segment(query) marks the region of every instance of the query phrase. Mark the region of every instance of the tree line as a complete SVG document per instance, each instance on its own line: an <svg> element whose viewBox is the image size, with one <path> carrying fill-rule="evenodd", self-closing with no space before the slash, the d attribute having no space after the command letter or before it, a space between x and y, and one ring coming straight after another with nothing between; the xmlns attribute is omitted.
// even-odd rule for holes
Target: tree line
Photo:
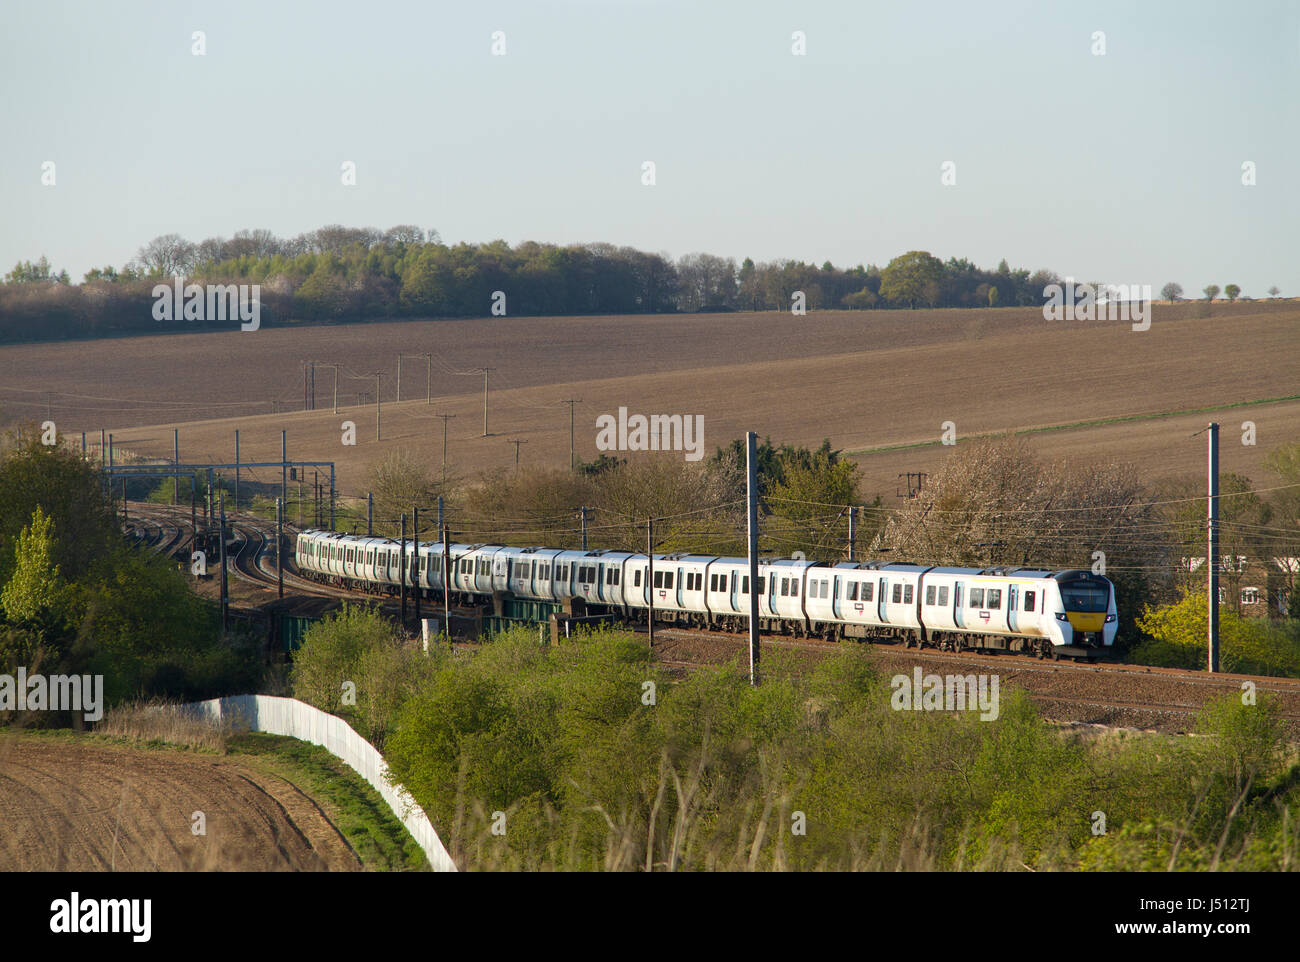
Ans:
<svg viewBox="0 0 1300 962"><path fill-rule="evenodd" d="M153 314L153 287L179 276L194 284L259 284L262 323L334 322L411 318L484 316L490 313L495 291L506 294L505 313L528 316L786 310L1027 306L1042 303L1044 287L1061 279L1047 270L1012 269L1004 259L995 270L982 269L962 257L943 261L924 251L908 251L882 267L872 264L848 268L784 259L758 263L696 252L679 258L601 243L562 246L528 241L513 247L504 242L444 244L437 232L405 224L385 231L332 225L285 240L265 230L242 230L229 239L216 237L193 243L173 233L154 238L127 265L95 267L77 284L43 258L18 263L0 285L0 342L154 332L167 329L230 328L224 319L158 321Z"/></svg>

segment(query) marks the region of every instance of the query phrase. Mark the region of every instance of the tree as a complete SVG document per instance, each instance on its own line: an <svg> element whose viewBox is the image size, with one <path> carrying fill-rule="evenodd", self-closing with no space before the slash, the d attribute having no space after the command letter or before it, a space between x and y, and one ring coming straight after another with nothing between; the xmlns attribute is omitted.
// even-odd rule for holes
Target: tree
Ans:
<svg viewBox="0 0 1300 962"><path fill-rule="evenodd" d="M25 261L18 262L10 273L5 276L4 280L5 284L19 284L50 283L57 280L46 257L42 255L37 262Z"/></svg>
<svg viewBox="0 0 1300 962"><path fill-rule="evenodd" d="M935 290L943 275L943 263L926 251L911 251L892 260L882 273L880 293L885 299L898 303L906 303L914 309L917 302L927 300L927 294L932 292L928 285L935 285Z"/></svg>
<svg viewBox="0 0 1300 962"><path fill-rule="evenodd" d="M680 299L679 306L682 311L691 312L708 309L729 309L734 305L737 287L735 261L703 253L695 253L682 256L677 265L680 289Z"/></svg>
<svg viewBox="0 0 1300 962"><path fill-rule="evenodd" d="M1232 303L1241 294L1241 288L1235 284L1227 284L1224 289L1224 293Z"/></svg>
<svg viewBox="0 0 1300 962"><path fill-rule="evenodd" d="M194 264L197 251L196 247L178 234L170 233L155 238L138 251L137 259L147 275L164 277L177 276L185 276Z"/></svg>
<svg viewBox="0 0 1300 962"><path fill-rule="evenodd" d="M372 467L369 476L369 487L374 496L376 519L383 519L388 530L396 530L401 513L410 516L412 507L426 505L434 496L435 485L428 467L407 450L399 450L391 453L382 461ZM376 529L381 526L377 520Z"/></svg>
<svg viewBox="0 0 1300 962"><path fill-rule="evenodd" d="M1220 288L1216 285L1211 284L1204 288L1203 291L1207 301L1212 301L1217 297L1220 292Z"/></svg>
<svg viewBox="0 0 1300 962"><path fill-rule="evenodd" d="M1280 292L1279 288L1275 285L1269 288L1267 292L1271 297L1276 299Z"/></svg>
<svg viewBox="0 0 1300 962"><path fill-rule="evenodd" d="M30 624L46 620L56 612L61 594L61 578L58 566L53 562L54 544L52 520L38 504L30 523L16 538L14 570L13 576L0 593L0 607L9 621Z"/></svg>
<svg viewBox="0 0 1300 962"><path fill-rule="evenodd" d="M388 229L384 234L383 241L386 245L407 244L420 244L424 242L425 236L423 229L413 225L399 225Z"/></svg>
<svg viewBox="0 0 1300 962"><path fill-rule="evenodd" d="M847 295L841 300L841 304L846 307L852 309L861 309L874 307L878 300L877 295L872 292L868 287L861 290Z"/></svg>
<svg viewBox="0 0 1300 962"><path fill-rule="evenodd" d="M987 297L988 301L988 305L991 309L997 305L999 298L999 289L995 286L990 286Z"/></svg>
<svg viewBox="0 0 1300 962"><path fill-rule="evenodd" d="M1175 282L1170 282L1165 284L1161 291L1162 298L1171 302L1176 302L1182 297L1183 289L1181 285Z"/></svg>
<svg viewBox="0 0 1300 962"><path fill-rule="evenodd" d="M55 544L53 560L67 579L77 579L121 541L113 507L97 470L69 448L41 445L39 434L34 428L25 432L21 439L11 439L7 450L0 452L0 582L4 581L12 559L14 541L39 507L52 521L59 538Z"/></svg>

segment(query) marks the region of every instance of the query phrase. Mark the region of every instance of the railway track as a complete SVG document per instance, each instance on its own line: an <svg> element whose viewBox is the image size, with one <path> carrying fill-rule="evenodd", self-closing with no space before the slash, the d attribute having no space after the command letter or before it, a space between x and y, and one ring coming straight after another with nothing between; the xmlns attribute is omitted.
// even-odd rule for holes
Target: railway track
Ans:
<svg viewBox="0 0 1300 962"><path fill-rule="evenodd" d="M168 556L173 554L192 541L192 532L187 525L176 518L160 512L156 513L147 509L157 507L136 505L138 513L144 507L144 512L133 516L129 513L125 526L126 533L140 544L157 554Z"/></svg>
<svg viewBox="0 0 1300 962"><path fill-rule="evenodd" d="M996 674L1001 685L1020 688L1030 695L1049 719L1079 724L1180 733L1190 731L1206 702L1223 695L1242 695L1245 683L1253 684L1255 693L1278 697L1282 716L1293 736L1300 735L1300 679L1201 673L1134 665L1052 662L1019 655L908 649L901 645L872 644L870 648L882 675L911 674L919 665L924 674ZM747 655L748 635L656 627L656 660L676 669L691 670ZM763 637L763 650L781 649L813 655L833 653L842 642L782 637Z"/></svg>
<svg viewBox="0 0 1300 962"><path fill-rule="evenodd" d="M1014 653L968 651L954 652L931 649L907 649L901 644L872 645L882 651L894 651L920 661L958 662L1007 672L1008 667L1019 673L1055 674L1069 672L1097 675L1110 673L1160 677L1209 688L1239 687L1242 681L1251 681L1260 690L1300 693L1300 679L1218 673L1214 676L1184 669L1102 662L1081 663L1066 659L1056 662ZM842 645L856 643L851 640L828 642L823 640L764 635L761 640L762 646L804 650L832 652ZM727 638L747 649L748 634L729 632L717 632L656 626L656 637ZM645 633L645 627L638 627L638 633Z"/></svg>

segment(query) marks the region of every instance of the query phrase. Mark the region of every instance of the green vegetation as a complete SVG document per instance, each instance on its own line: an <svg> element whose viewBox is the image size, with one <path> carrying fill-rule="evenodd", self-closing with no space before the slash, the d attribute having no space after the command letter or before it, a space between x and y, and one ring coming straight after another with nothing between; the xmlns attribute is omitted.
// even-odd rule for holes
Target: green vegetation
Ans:
<svg viewBox="0 0 1300 962"><path fill-rule="evenodd" d="M416 676L400 650L377 643L372 649L394 662L380 677L405 676L409 693L388 716L385 753L395 775L428 813L460 866L471 869L645 870L894 869L1254 869L1293 866L1300 851L1292 826L1300 810L1300 770L1272 701L1246 706L1234 697L1209 705L1192 740L1113 733L1090 739L1063 733L1043 720L1025 696L1004 687L998 719L981 723L976 713L894 712L889 681L873 673L866 648L848 645L814 666L770 654L758 689L736 665L675 678L650 661L643 641L604 630L549 649L528 630L509 633L473 655L433 650ZM372 616L349 614L359 632ZM1097 812L1104 812L1106 833L1096 836Z"/></svg>
<svg viewBox="0 0 1300 962"><path fill-rule="evenodd" d="M260 660L250 639L221 637L214 607L193 593L185 576L167 561L127 546L119 533L113 505L94 466L66 448L43 445L30 433L25 439L9 438L0 453L0 673L13 674L20 665L35 674L104 674L104 696L109 706L128 698L155 695L187 699L254 690L261 680ZM70 720L62 713L42 712L29 719L35 723L56 724Z"/></svg>
<svg viewBox="0 0 1300 962"><path fill-rule="evenodd" d="M1300 677L1300 623L1293 620L1277 624L1266 619L1243 617L1224 605L1219 614L1221 668L1227 672L1259 675ZM1196 669L1204 668L1207 657L1207 608L1205 590L1187 589L1179 601L1166 605L1146 608L1137 623L1149 638L1131 652L1128 660L1139 664Z"/></svg>
<svg viewBox="0 0 1300 962"><path fill-rule="evenodd" d="M293 238L281 239L264 230L242 231L230 239L212 237L195 245L173 233L154 238L124 268L96 268L86 274L81 285L72 285L65 271L56 274L45 259L19 263L0 283L0 341L230 327L226 320L156 320L153 315L153 287L179 274L194 284L259 284L262 325L315 321L487 316L496 290L507 293L509 315L621 314L748 310L790 310L795 292L802 292L806 309L937 306L978 308L1041 304L1045 286L1060 279L1049 271L1012 270L1004 259L995 270L980 269L964 258L941 261L925 252L907 252L882 269L874 265L846 268L787 260L755 264L702 253L687 254L674 262L661 255L600 243L564 246L526 242L513 248L505 242L445 245L435 232L404 224L386 231L333 225Z"/></svg>
<svg viewBox="0 0 1300 962"><path fill-rule="evenodd" d="M336 713L381 751L398 708L432 672L431 663L421 653L404 646L394 624L371 609L345 604L341 609L311 626L305 634L289 675L295 697L322 710Z"/></svg>

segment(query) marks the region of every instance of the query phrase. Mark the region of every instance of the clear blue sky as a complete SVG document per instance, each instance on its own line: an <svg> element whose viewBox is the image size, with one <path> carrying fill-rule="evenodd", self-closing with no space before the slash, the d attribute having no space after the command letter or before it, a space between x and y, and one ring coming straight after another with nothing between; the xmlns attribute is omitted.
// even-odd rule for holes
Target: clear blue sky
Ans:
<svg viewBox="0 0 1300 962"><path fill-rule="evenodd" d="M42 254L77 278L92 266L127 262L148 239L173 230L194 241L258 226L288 236L329 223L383 228L405 222L438 229L445 241L604 241L667 252L881 264L909 248L1059 272L1112 283L1238 284L1257 297L1273 284L1300 296L1300 109L1300 4L1293 2L991 3L733 2L294 2L5 1L0 15L0 270ZM357 163L358 187L339 184L344 160ZM41 163L57 163L57 186L41 186ZM657 186L639 182L643 160L657 163ZM506 32L507 56L491 56L491 33ZM207 56L190 55L194 30L206 31ZM940 165L957 164L957 186L941 186ZM1257 186L1241 185L1241 163L1257 164ZM807 56L790 54L794 30L807 34ZM1107 55L1093 57L1091 34L1105 31Z"/></svg>

